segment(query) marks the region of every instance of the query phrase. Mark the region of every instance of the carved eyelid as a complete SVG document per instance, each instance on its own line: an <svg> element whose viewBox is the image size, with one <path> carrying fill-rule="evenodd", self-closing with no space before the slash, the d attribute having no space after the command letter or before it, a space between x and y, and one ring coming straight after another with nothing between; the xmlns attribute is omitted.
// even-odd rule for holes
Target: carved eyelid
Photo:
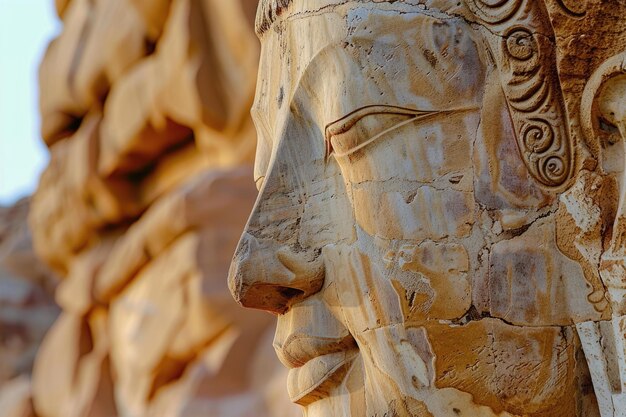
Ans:
<svg viewBox="0 0 626 417"><path fill-rule="evenodd" d="M368 116L385 114L387 115L410 116L414 117L428 112L398 106L386 105L369 105L357 109L351 112L334 122L328 124L325 128L326 153L325 158L328 159L333 151L331 141L332 137L348 131L362 119Z"/></svg>
<svg viewBox="0 0 626 417"><path fill-rule="evenodd" d="M430 112L401 107L385 105L369 105L355 110L338 120L327 125L325 129L326 138L347 132L351 128L361 119L367 116L381 114L415 116Z"/></svg>
<svg viewBox="0 0 626 417"><path fill-rule="evenodd" d="M349 131L360 120L367 116L381 114L401 116L411 116L408 120L399 123L375 135L353 149L345 153L337 156L344 156L364 147L375 140L384 135L411 122L438 115L455 113L478 109L478 106L474 106L443 110L421 110L389 105L370 105L358 109L352 112L338 120L327 125L325 129L326 155L326 160L333 152L331 141L332 137Z"/></svg>

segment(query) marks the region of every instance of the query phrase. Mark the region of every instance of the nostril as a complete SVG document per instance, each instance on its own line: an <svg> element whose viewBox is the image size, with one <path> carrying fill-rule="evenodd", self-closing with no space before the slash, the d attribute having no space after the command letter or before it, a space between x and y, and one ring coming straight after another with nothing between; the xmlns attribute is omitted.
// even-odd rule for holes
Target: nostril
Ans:
<svg viewBox="0 0 626 417"><path fill-rule="evenodd" d="M282 247L277 249L275 241L258 240L255 236L245 232L235 253L229 272L228 285L232 295L238 303L245 307L259 309L279 314L285 313L292 305L320 291L324 282L324 273L323 264L318 253L313 257L309 255L314 252L302 250L298 253L293 253L287 248Z"/></svg>
<svg viewBox="0 0 626 417"><path fill-rule="evenodd" d="M239 301L244 307L259 309L278 314L282 314L286 312L293 303L298 301L306 296L306 291L292 287L261 284L257 284L247 287L241 294Z"/></svg>
<svg viewBox="0 0 626 417"><path fill-rule="evenodd" d="M281 287L277 290L285 300L290 300L299 298L304 295L304 291L299 289L286 287Z"/></svg>
<svg viewBox="0 0 626 417"><path fill-rule="evenodd" d="M303 298L306 294L305 291L297 288L281 286L270 286L269 292L274 294L274 297L265 298L272 301L269 304L274 312L281 314L285 313L289 309L291 305ZM267 309L268 305L264 308Z"/></svg>

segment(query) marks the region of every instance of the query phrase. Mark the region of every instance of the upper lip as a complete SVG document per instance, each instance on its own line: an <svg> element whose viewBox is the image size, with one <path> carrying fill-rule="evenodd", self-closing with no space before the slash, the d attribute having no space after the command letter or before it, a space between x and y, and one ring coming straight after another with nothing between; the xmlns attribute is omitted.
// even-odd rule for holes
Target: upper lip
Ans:
<svg viewBox="0 0 626 417"><path fill-rule="evenodd" d="M356 342L350 334L344 337L336 338L313 336L302 334L292 334L281 344L276 343L275 347L278 357L284 365L290 368L297 368L302 366L311 360L317 357L344 351L353 350L357 348Z"/></svg>

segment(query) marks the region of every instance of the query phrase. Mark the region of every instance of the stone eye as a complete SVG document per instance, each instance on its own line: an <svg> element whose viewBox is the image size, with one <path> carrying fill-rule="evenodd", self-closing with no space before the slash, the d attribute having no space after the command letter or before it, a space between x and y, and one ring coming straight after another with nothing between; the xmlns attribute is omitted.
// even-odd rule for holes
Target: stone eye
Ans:
<svg viewBox="0 0 626 417"><path fill-rule="evenodd" d="M326 150L327 159L331 154L337 157L347 156L362 149L390 133L408 124L437 115L448 113L451 111L427 110L418 110L394 106L381 105L363 107L328 125L325 130Z"/></svg>
<svg viewBox="0 0 626 417"><path fill-rule="evenodd" d="M344 132L335 134L329 137L328 143L330 147L329 152L331 152L337 157L347 156L362 149L380 137L382 137L381 133L389 133L394 126L404 125L403 122L411 121L415 117L403 115L379 114L371 114L363 117L356 121L351 128Z"/></svg>

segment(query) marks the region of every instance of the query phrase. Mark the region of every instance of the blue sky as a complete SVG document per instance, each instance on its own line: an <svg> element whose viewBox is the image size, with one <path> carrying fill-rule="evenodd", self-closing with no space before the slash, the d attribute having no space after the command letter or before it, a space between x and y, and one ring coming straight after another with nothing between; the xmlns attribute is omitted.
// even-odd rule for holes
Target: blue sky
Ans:
<svg viewBox="0 0 626 417"><path fill-rule="evenodd" d="M37 72L38 64L49 41L60 32L60 24L54 9L54 0L0 0L0 205L10 204L22 196L30 194L34 191L40 174L48 160L47 151L40 138L39 128Z"/></svg>

